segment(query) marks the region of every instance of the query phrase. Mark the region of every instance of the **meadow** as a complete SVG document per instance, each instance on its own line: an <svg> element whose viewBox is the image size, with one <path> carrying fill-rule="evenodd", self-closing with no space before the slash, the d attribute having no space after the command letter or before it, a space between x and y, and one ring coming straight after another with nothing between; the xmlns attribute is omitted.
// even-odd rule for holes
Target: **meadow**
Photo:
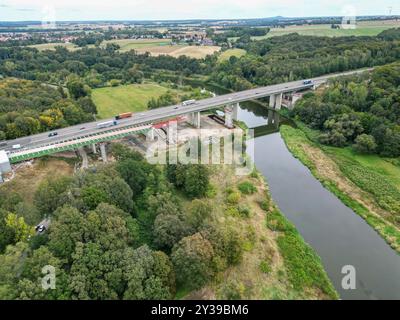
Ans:
<svg viewBox="0 0 400 320"><path fill-rule="evenodd" d="M229 49L221 53L218 59L219 62L222 62L227 60L231 57L233 56L239 58L245 55L246 54L246 50L242 49L237 49L237 48L235 49Z"/></svg>
<svg viewBox="0 0 400 320"><path fill-rule="evenodd" d="M107 87L95 89L92 92L92 98L98 109L98 116L103 119L112 117L120 113L129 112L139 112L147 109L147 105L151 98L157 98L169 90L168 88L154 83L146 83L140 84L124 85L116 87Z"/></svg>

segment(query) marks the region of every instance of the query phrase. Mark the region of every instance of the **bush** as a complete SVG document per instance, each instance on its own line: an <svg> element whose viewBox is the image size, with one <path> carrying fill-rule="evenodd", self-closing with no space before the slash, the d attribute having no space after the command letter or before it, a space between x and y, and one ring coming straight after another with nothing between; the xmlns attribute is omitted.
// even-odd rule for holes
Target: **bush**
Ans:
<svg viewBox="0 0 400 320"><path fill-rule="evenodd" d="M253 194L256 192L257 192L257 188L250 182L248 181L247 181L240 183L238 186L238 188L242 194L248 195Z"/></svg>
<svg viewBox="0 0 400 320"><path fill-rule="evenodd" d="M244 205L239 205L237 209L240 215L240 216L245 217L249 217L251 213L250 208L248 206Z"/></svg>
<svg viewBox="0 0 400 320"><path fill-rule="evenodd" d="M261 261L260 265L259 266L260 269L262 273L269 274L272 270L272 269L268 262L264 261Z"/></svg>
<svg viewBox="0 0 400 320"><path fill-rule="evenodd" d="M229 194L226 199L229 204L238 204L241 196L240 195L238 192L234 192L230 194Z"/></svg>
<svg viewBox="0 0 400 320"><path fill-rule="evenodd" d="M353 145L354 149L360 153L364 153L368 154L370 153L374 153L377 147L377 145L373 136L365 134L360 134L355 140L355 144Z"/></svg>

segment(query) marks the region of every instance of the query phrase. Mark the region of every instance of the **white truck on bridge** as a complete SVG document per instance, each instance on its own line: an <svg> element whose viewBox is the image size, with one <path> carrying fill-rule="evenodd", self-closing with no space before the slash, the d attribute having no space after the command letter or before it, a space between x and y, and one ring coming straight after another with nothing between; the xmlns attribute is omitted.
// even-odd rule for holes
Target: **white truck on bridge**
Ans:
<svg viewBox="0 0 400 320"><path fill-rule="evenodd" d="M100 129L114 126L118 124L119 123L115 120L111 121L110 121L99 123L97 124L97 128Z"/></svg>
<svg viewBox="0 0 400 320"><path fill-rule="evenodd" d="M192 100L183 101L182 104L184 106L192 105L196 103L196 100L192 99Z"/></svg>

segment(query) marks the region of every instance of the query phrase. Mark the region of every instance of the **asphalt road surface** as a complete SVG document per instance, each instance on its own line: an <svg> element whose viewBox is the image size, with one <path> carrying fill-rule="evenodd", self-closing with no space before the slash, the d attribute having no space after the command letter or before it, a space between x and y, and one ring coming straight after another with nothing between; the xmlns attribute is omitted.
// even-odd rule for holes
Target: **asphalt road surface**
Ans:
<svg viewBox="0 0 400 320"><path fill-rule="evenodd" d="M279 93L287 93L295 91L307 89L325 82L331 78L370 71L373 69L362 69L336 74L332 74L311 79L314 83L305 85L303 80L279 84L247 90L218 96L197 101L193 104L184 106L182 104L164 107L135 114L130 118L119 120L117 125L108 128L98 129L97 124L115 119L104 119L97 121L73 126L57 130L57 136L49 137L49 132L34 135L13 140L4 141L4 143L0 148L0 150L5 150L10 152L58 143L72 139L89 136L94 134L103 132L128 126L147 124L156 122L166 118L189 114L193 112L203 111L222 106L223 105L232 104L256 99ZM15 150L11 147L14 145L20 145L21 149Z"/></svg>

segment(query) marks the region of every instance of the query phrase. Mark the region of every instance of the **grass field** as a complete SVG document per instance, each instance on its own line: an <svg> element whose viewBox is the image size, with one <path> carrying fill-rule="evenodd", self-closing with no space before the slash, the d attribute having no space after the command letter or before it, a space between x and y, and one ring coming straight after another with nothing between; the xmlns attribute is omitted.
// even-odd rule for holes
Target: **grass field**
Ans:
<svg viewBox="0 0 400 320"><path fill-rule="evenodd" d="M292 33L298 33L302 35L317 36L327 36L331 37L348 36L376 36L381 32L390 28L396 27L400 27L400 21L389 20L391 21L370 21L362 22L358 23L356 29L332 29L330 25L312 25L292 26L284 28L272 28L270 32L266 36L258 37L251 37L255 40L260 40L276 36L280 36Z"/></svg>
<svg viewBox="0 0 400 320"><path fill-rule="evenodd" d="M157 98L168 91L168 90L183 94L183 91L168 88L155 83L146 83L142 84L136 84L113 87L106 87L92 90L92 98L97 107L99 118L103 119L112 117L119 113L130 112L138 112L147 110L147 105L151 98Z"/></svg>
<svg viewBox="0 0 400 320"><path fill-rule="evenodd" d="M393 163L388 159L383 158L376 155L362 155L355 152L350 148L327 148L329 152L344 160L349 159L347 160L353 161L368 169L375 171L378 174L383 176L391 182L395 186L400 190L400 166Z"/></svg>
<svg viewBox="0 0 400 320"><path fill-rule="evenodd" d="M219 59L218 58L219 62L222 62L228 60L231 56L235 56L235 57L239 58L245 55L246 54L246 50L242 49L229 49L225 51L220 54Z"/></svg>

